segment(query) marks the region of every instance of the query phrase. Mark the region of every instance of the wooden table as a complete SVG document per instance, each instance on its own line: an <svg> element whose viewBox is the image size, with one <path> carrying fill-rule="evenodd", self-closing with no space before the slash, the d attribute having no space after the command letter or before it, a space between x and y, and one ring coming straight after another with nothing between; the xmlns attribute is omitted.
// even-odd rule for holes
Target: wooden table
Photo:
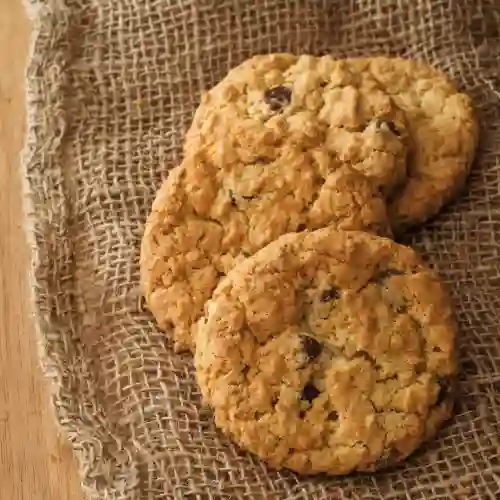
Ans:
<svg viewBox="0 0 500 500"><path fill-rule="evenodd" d="M48 402L48 397L36 353L36 343L27 305L29 285L26 278L29 260L29 255L23 230L19 167L19 153L24 141L24 91L23 86L30 27L22 6L22 0L0 0L0 500L82 500L76 468L69 447L59 435Z"/></svg>

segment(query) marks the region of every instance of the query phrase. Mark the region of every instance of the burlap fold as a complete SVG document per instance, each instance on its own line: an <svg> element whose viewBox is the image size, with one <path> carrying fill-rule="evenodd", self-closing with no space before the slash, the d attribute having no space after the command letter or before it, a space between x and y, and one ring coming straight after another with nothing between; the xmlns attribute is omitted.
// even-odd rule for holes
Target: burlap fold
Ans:
<svg viewBox="0 0 500 500"><path fill-rule="evenodd" d="M28 72L29 133L24 164L30 234L34 249L33 284L45 373L52 381L54 410L77 455L85 491L90 499L225 499L230 500L298 499L455 499L482 500L500 498L500 112L500 3L496 0L32 0L28 7L35 20L35 41ZM138 251L145 219L160 181L180 158L182 139L202 91L217 82L228 69L249 56L270 51L288 51L339 56L398 55L422 59L446 71L474 100L482 125L480 151L464 196L407 240L424 253L451 286L461 327L459 340L462 368L457 415L435 440L395 471L344 478L301 478L289 472L273 472L254 457L239 451L213 427L210 411L201 406L190 357L175 355L165 334L157 330L150 314L143 308L138 289Z"/></svg>

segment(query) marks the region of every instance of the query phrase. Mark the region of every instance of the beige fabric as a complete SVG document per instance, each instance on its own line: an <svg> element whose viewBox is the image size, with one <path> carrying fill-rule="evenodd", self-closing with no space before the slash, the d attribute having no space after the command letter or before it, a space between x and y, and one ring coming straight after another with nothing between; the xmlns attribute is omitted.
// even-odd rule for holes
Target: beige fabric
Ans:
<svg viewBox="0 0 500 500"><path fill-rule="evenodd" d="M92 499L264 499L313 500L340 499L452 499L482 500L500 498L500 45L500 3L492 0L30 0L37 34L28 74L29 135L24 166L31 237L35 251L33 281L44 368L54 387L53 403L58 420L75 448L87 496ZM451 285L461 326L460 347L462 370L457 416L436 440L397 471L338 479L302 478L290 473L270 471L256 459L239 451L214 429L209 410L202 408L190 357L175 355L165 335L158 331L138 295L138 251L144 221L160 180L180 158L181 141L202 91L218 81L229 68L252 54L271 51L330 52L336 56L391 54L424 59L444 70L473 97L482 121L483 132L478 159L464 197L410 238Z"/></svg>

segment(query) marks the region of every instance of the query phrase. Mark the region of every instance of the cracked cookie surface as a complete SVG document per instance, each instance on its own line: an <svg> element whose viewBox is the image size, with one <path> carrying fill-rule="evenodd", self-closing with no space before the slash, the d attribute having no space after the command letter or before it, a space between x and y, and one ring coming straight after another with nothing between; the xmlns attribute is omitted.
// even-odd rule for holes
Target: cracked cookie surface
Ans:
<svg viewBox="0 0 500 500"><path fill-rule="evenodd" d="M451 200L463 187L470 170L478 140L478 128L471 100L467 95L460 93L445 74L421 62L396 58L353 59L348 60L348 65L361 72L368 72L404 112L410 137L409 145L407 181L398 192L394 194L389 207L390 218L396 232L401 232L410 226L420 223L437 214L441 207Z"/></svg>
<svg viewBox="0 0 500 500"><path fill-rule="evenodd" d="M224 166L228 157L233 156L250 144L280 145L291 142L305 151L320 148L325 149L340 162L347 163L373 179L387 196L391 194L406 178L407 135L404 115L367 71L353 71L345 61L335 60L329 56L315 57L309 55L272 54L253 57L232 70L221 82L204 95L186 138L185 151L188 156L200 148L212 148L212 162ZM230 143L236 139L241 142L239 150Z"/></svg>
<svg viewBox="0 0 500 500"><path fill-rule="evenodd" d="M371 471L394 465L408 456L426 439L431 437L452 412L456 370L455 342L456 326L447 292L434 272L429 269L415 252L388 239L355 231L326 229L283 236L233 269L219 285L208 302L197 333L195 361L198 381L205 400L213 408L216 424L238 444L262 458L275 467L284 467L303 473L345 474L355 471Z"/></svg>
<svg viewBox="0 0 500 500"><path fill-rule="evenodd" d="M173 171L158 193L147 221L141 247L141 281L146 303L162 329L172 329L176 350L193 349L192 332L207 300L221 278L236 264L285 233L320 228L330 224L342 229L362 229L384 235L391 235L384 199L373 182L358 171L348 166L341 166L324 150L305 152L296 146L266 147L261 144L245 149L246 158L244 163L238 154L221 168L213 163L210 150L202 148Z"/></svg>

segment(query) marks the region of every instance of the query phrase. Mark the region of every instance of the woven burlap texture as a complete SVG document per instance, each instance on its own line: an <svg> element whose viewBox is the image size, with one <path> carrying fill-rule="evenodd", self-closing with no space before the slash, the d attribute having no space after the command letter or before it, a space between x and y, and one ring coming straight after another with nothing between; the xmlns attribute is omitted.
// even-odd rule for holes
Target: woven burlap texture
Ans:
<svg viewBox="0 0 500 500"><path fill-rule="evenodd" d="M33 281L35 307L44 369L51 382L54 411L76 454L86 495L91 499L225 499L230 500L321 499L454 499L483 500L500 498L500 6L497 0L32 0L28 7L34 21L35 33L27 75L29 131L24 164L29 234L34 250ZM342 478L301 478L294 474L269 470L263 463L233 446L213 425L210 411L201 405L190 356L174 355L168 335L159 331L140 299L138 257L144 222L160 182L180 159L182 141L201 93L222 78L228 69L251 55L270 51L357 56L384 54L423 59L448 73L474 100L482 126L480 149L464 196L406 240L424 253L451 286L460 325L461 379L457 415L438 437L396 471Z"/></svg>

